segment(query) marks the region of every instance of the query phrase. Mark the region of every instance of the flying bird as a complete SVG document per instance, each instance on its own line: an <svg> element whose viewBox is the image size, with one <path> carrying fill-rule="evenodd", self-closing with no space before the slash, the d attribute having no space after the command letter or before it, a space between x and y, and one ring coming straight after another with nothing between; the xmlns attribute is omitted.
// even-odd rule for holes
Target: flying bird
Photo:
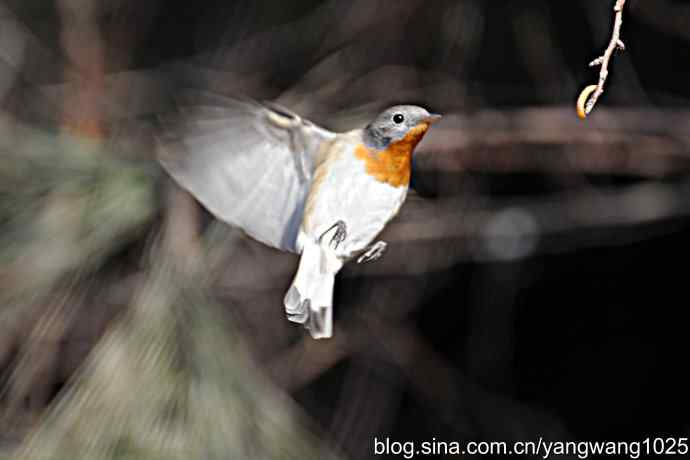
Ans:
<svg viewBox="0 0 690 460"><path fill-rule="evenodd" d="M279 249L301 254L298 270L284 298L284 306L289 320L304 325L315 339L332 337L332 302L335 276L346 262L356 258L358 263L377 260L386 249L386 242L375 240L388 222L396 216L406 197L410 181L413 151L432 124L442 118L417 105L399 105L386 109L364 128L342 133L331 132L278 105L203 93L195 95L192 105L181 105L181 113L171 133L176 142L162 142L158 160L172 177L216 217L243 230L258 241Z"/></svg>

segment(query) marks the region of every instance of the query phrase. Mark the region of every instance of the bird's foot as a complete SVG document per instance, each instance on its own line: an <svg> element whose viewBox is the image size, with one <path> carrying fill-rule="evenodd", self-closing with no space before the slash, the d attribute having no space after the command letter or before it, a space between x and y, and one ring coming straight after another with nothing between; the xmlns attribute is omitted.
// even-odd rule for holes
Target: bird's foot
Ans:
<svg viewBox="0 0 690 460"><path fill-rule="evenodd" d="M382 256L385 251L387 247L387 243L383 241L378 241L367 249L365 253L360 256L357 260L357 263L361 263L370 262L377 260Z"/></svg>
<svg viewBox="0 0 690 460"><path fill-rule="evenodd" d="M346 239L347 235L347 227L344 221L339 220L325 231L321 235L318 240L320 244L322 240L329 232L335 229L335 231L329 243L334 250Z"/></svg>

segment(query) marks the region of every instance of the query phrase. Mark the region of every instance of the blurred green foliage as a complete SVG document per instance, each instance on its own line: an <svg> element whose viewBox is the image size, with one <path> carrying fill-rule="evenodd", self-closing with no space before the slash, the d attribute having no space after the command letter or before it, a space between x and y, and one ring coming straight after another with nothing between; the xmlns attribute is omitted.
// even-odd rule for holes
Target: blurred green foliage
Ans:
<svg viewBox="0 0 690 460"><path fill-rule="evenodd" d="M9 281L1 296L3 303L48 291L66 276L93 271L110 255L125 243L138 236L155 215L154 179L143 166L125 162L114 157L99 143L15 125L12 132L0 146L0 265Z"/></svg>

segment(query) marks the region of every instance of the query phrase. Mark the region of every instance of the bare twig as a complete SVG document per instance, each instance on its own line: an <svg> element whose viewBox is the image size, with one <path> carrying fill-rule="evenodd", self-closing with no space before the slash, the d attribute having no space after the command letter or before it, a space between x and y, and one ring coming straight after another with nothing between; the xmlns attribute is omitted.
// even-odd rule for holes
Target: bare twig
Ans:
<svg viewBox="0 0 690 460"><path fill-rule="evenodd" d="M591 112L600 97L603 93L605 84L608 77L608 68L610 60L614 53L617 49L624 50L625 46L620 37L620 33L623 20L623 9L626 0L617 0L614 7L615 17L614 27L610 42L603 55L592 61L589 65L590 67L601 66L598 84L588 86L581 92L577 106L578 116L583 119ZM589 97L590 93L593 96Z"/></svg>

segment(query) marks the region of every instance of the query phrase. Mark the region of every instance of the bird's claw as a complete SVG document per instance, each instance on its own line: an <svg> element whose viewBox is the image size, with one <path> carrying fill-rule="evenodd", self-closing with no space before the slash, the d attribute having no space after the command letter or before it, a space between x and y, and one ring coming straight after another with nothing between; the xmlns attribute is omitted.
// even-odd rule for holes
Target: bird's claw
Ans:
<svg viewBox="0 0 690 460"><path fill-rule="evenodd" d="M357 260L357 263L362 263L371 262L377 260L381 258L387 247L387 243L383 241L378 241L373 245L368 248L365 253L360 256Z"/></svg>
<svg viewBox="0 0 690 460"><path fill-rule="evenodd" d="M341 243L346 239L347 233L345 222L339 221L334 235L331 240L331 245L334 245L334 249L337 249L340 243Z"/></svg>
<svg viewBox="0 0 690 460"><path fill-rule="evenodd" d="M329 243L334 250L346 239L347 235L347 227L344 221L339 220L325 231L319 238L319 244L324 236L332 230L335 229L335 231Z"/></svg>

